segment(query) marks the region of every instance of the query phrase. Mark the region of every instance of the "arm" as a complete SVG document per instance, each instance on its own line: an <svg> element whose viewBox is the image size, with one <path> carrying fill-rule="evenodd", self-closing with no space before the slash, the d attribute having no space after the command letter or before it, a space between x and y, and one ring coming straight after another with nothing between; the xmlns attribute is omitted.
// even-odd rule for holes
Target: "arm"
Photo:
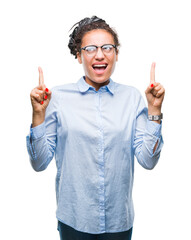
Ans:
<svg viewBox="0 0 191 240"><path fill-rule="evenodd" d="M52 112L50 108L51 108L51 103L47 109L48 110L46 114L45 121L41 124L33 128L31 126L30 130L30 134L27 137L27 149L29 154L30 160L32 166L35 171L41 171L45 170L52 159L53 158L56 146L56 139L57 135L56 131L57 127L57 118L56 113Z"/></svg>
<svg viewBox="0 0 191 240"><path fill-rule="evenodd" d="M163 144L163 141L161 133L161 129L162 125L161 121L149 121L147 118L148 115L160 115L161 113L162 103L164 98L165 90L161 84L155 82L155 63L153 63L151 67L150 76L150 83L148 87L145 92L148 104L148 110L146 109L142 99L140 100L137 112L136 124L135 137L134 145L135 151L136 156L140 164L147 169L151 169L155 166L158 161Z"/></svg>
<svg viewBox="0 0 191 240"><path fill-rule="evenodd" d="M147 120L148 110L145 105L143 98L140 95L140 100L137 112L135 127L134 142L134 149L136 157L140 165L147 169L153 169L157 163L159 159L161 150L163 145L163 139L161 133L162 124L163 123L159 124L155 122Z"/></svg>
<svg viewBox="0 0 191 240"><path fill-rule="evenodd" d="M56 142L56 116L55 109L52 104L49 104L51 96L51 92L45 87L44 82L43 74L41 68L39 68L39 86L31 91L31 101L33 109L33 115L32 124L30 129L30 133L27 137L27 148L30 158L33 169L37 171L41 171L45 169L53 158ZM53 102L55 101L50 101Z"/></svg>
<svg viewBox="0 0 191 240"><path fill-rule="evenodd" d="M155 80L155 68L156 64L154 63L153 62L151 66L150 77L150 84L146 90L145 92L148 104L148 115L160 115L161 113L162 104L164 99L165 91L164 87L159 83L156 83ZM153 150L153 154L155 152L158 144L158 140ZM162 122L160 120L158 121L153 121L159 124Z"/></svg>

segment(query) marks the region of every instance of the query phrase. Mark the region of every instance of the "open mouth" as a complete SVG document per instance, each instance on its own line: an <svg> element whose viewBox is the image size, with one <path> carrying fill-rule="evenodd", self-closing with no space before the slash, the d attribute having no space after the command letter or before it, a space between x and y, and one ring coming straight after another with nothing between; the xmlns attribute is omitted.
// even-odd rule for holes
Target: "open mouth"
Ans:
<svg viewBox="0 0 191 240"><path fill-rule="evenodd" d="M93 64L92 66L94 70L97 74L103 74L106 69L108 65L109 64Z"/></svg>

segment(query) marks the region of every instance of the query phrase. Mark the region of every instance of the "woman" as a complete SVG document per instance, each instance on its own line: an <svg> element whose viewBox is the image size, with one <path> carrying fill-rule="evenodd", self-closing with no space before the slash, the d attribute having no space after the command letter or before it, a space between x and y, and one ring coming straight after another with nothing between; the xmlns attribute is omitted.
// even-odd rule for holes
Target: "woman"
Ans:
<svg viewBox="0 0 191 240"><path fill-rule="evenodd" d="M161 108L165 91L161 84L155 82L155 63L151 65L150 83L145 92L148 104L147 108L138 90L132 87L114 82L111 77L118 59L118 51L119 43L117 33L103 20L94 16L90 18L86 18L77 23L70 37L69 46L71 52L83 66L85 75L76 83L71 83L56 87L51 91L45 87L42 69L39 67L39 86L31 91L31 99L33 110L32 126L27 141L27 146L33 168L37 171L41 171L47 168L55 153L57 169L56 185L58 229L61 239L68 240L82 239L127 240L131 239L134 216L132 193L134 170L134 155L142 166L147 169L152 169L157 164L163 144L161 133Z"/></svg>

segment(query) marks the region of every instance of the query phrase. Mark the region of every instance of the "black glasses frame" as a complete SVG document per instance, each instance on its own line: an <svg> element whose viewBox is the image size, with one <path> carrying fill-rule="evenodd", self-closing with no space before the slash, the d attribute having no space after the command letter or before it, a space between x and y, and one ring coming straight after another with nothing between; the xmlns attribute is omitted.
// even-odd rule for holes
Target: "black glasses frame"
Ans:
<svg viewBox="0 0 191 240"><path fill-rule="evenodd" d="M113 47L113 48L117 49L117 46L112 44L105 44L101 46L91 45L86 46L80 49L80 52L82 50L86 50L87 47L92 47L90 46L95 47L96 47L96 51L100 46L101 50L103 47L108 45Z"/></svg>

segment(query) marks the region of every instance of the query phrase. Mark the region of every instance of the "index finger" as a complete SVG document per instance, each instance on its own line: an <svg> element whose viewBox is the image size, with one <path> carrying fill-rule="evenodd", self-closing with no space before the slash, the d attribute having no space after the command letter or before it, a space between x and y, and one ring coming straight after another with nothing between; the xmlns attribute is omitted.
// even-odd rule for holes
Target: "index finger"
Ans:
<svg viewBox="0 0 191 240"><path fill-rule="evenodd" d="M44 84L44 80L42 68L40 67L38 68L39 74L39 86Z"/></svg>
<svg viewBox="0 0 191 240"><path fill-rule="evenodd" d="M151 66L150 75L150 83L155 83L155 68L156 64L154 61Z"/></svg>

